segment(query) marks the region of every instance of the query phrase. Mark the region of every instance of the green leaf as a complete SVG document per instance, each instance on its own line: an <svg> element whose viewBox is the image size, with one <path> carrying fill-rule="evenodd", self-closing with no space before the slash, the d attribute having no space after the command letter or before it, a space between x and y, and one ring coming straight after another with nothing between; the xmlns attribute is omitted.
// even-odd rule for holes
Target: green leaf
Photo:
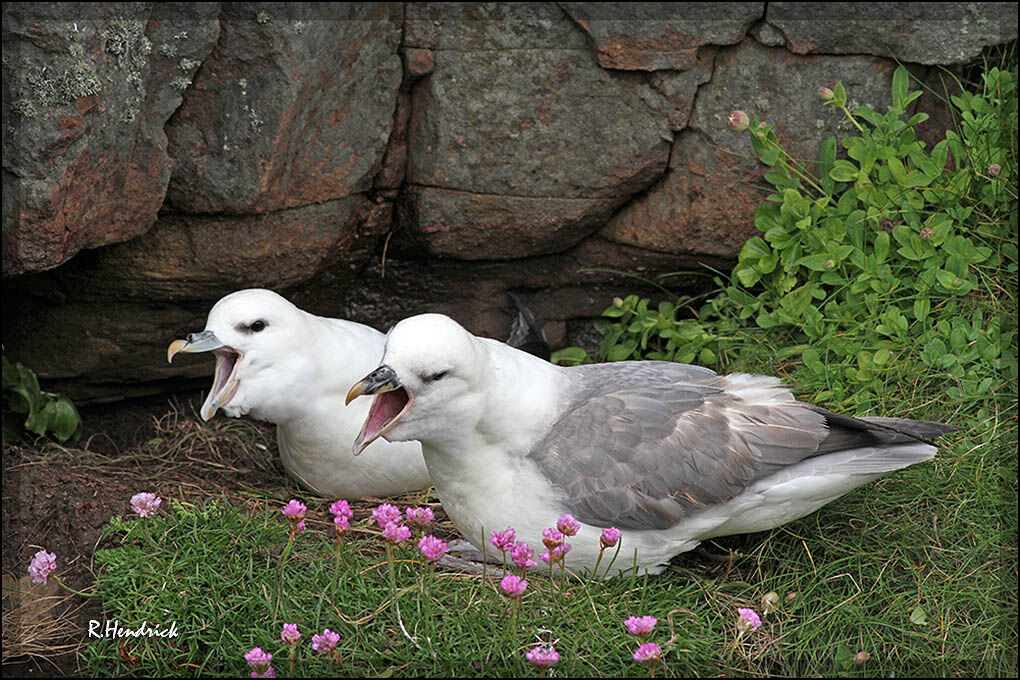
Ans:
<svg viewBox="0 0 1020 680"><path fill-rule="evenodd" d="M835 160L832 168L829 172L829 177L838 182L852 182L857 180L859 176L859 169L853 164L847 161L839 160Z"/></svg>
<svg viewBox="0 0 1020 680"><path fill-rule="evenodd" d="M805 267L813 271L824 271L833 268L827 264L833 263L833 259L828 254L817 254L803 257L798 260L797 265Z"/></svg>
<svg viewBox="0 0 1020 680"><path fill-rule="evenodd" d="M912 609L909 615L909 619L912 624L924 626L927 622L926 613L919 604Z"/></svg>
<svg viewBox="0 0 1020 680"><path fill-rule="evenodd" d="M78 430L81 424L81 419L75 407L71 401L65 397L61 396L54 403L54 411L51 420L50 428L54 435L59 441L64 442L73 436Z"/></svg>
<svg viewBox="0 0 1020 680"><path fill-rule="evenodd" d="M907 104L907 94L909 83L909 74L907 70L904 66L900 65L894 72L892 86L893 106L900 109L905 109Z"/></svg>

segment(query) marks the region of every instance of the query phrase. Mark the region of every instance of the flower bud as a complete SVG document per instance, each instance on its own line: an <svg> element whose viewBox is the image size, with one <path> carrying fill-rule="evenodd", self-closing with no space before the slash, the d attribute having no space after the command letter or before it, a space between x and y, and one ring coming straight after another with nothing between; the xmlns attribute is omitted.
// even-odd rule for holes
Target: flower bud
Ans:
<svg viewBox="0 0 1020 680"><path fill-rule="evenodd" d="M728 126L732 129L739 132L747 129L750 125L750 120L748 116L744 111L735 110L730 112L728 119Z"/></svg>
<svg viewBox="0 0 1020 680"><path fill-rule="evenodd" d="M987 167L987 171L989 175L994 176L998 176L1001 171L1001 165L993 163Z"/></svg>
<svg viewBox="0 0 1020 680"><path fill-rule="evenodd" d="M830 89L826 87L822 86L817 89L817 93L820 98L826 101L830 100L834 98L834 92Z"/></svg>
<svg viewBox="0 0 1020 680"><path fill-rule="evenodd" d="M931 239L933 235L932 229L927 227L923 227L920 231L919 235L921 239L926 241Z"/></svg>

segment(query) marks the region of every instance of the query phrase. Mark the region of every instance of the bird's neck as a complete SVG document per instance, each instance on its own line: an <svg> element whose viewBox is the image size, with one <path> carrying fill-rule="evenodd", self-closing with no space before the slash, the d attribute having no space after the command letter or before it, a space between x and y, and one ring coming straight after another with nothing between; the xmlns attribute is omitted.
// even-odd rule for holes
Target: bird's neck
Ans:
<svg viewBox="0 0 1020 680"><path fill-rule="evenodd" d="M490 341L492 358L487 375L486 401L481 416L474 429L475 443L485 445L499 443L500 447L516 456L526 454L548 429L561 415L563 401L561 397L566 381L563 369L548 362L504 344Z"/></svg>

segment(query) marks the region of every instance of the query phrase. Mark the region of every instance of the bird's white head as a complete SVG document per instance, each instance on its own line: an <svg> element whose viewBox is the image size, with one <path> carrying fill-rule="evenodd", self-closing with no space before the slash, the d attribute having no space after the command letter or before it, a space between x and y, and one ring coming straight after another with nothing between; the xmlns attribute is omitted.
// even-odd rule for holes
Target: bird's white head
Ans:
<svg viewBox="0 0 1020 680"><path fill-rule="evenodd" d="M293 355L296 338L300 338L304 328L305 313L277 293L263 289L245 289L228 295L217 302L209 312L204 332L190 334L186 339L174 341L167 350L168 362L178 353L194 353L211 351L216 358L214 383L201 409L202 419L209 420L219 408L231 416L244 415L252 406L252 396L258 392L250 377L257 373L266 377L265 370Z"/></svg>
<svg viewBox="0 0 1020 680"><path fill-rule="evenodd" d="M354 444L356 456L378 437L384 435L390 441L431 440L451 429L451 420L469 420L480 411L477 404L483 397L477 386L485 380L488 355L480 341L449 317L438 314L425 314L402 320L388 332L382 365L353 386L347 396L348 402L361 395L376 395L364 425Z"/></svg>

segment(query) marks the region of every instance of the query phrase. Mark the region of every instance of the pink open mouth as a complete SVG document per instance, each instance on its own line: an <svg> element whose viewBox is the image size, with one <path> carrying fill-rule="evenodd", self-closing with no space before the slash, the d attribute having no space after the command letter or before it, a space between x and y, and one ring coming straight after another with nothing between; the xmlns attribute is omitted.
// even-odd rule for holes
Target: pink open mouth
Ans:
<svg viewBox="0 0 1020 680"><path fill-rule="evenodd" d="M204 420L210 420L217 410L227 405L236 393L239 383L235 376L239 362L244 357L241 353L228 347L222 347L212 351L216 358L216 364L213 385L201 409L201 414Z"/></svg>
<svg viewBox="0 0 1020 680"><path fill-rule="evenodd" d="M409 409L414 399L405 387L398 388L377 394L374 399L364 425L355 442L355 450L358 454L373 441L390 430Z"/></svg>

